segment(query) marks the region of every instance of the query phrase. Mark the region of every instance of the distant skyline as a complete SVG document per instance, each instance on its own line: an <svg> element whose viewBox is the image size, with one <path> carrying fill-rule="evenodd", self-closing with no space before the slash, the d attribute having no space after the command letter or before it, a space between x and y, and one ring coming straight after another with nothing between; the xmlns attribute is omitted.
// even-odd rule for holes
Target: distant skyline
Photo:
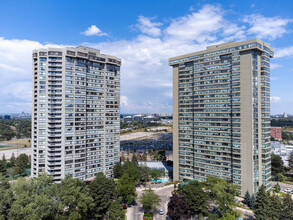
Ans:
<svg viewBox="0 0 293 220"><path fill-rule="evenodd" d="M235 40L240 41L248 39L257 38L270 44L275 50L275 58L271 60L271 114L293 113L293 92L291 88L293 83L293 22L293 2L289 0L279 1L261 1L241 0L211 1L203 0L197 1L161 0L139 1L119 0L107 1L82 0L70 1L62 0L58 1L14 0L6 1L0 0L1 13L0 18L0 112L31 112L31 90L32 86L31 55L33 49L44 47L77 46L82 45L99 49L104 53L113 55L122 58L121 81L121 113L135 113L146 112L155 113L172 112L172 70L168 65L168 58L179 55L205 49L206 46Z"/></svg>

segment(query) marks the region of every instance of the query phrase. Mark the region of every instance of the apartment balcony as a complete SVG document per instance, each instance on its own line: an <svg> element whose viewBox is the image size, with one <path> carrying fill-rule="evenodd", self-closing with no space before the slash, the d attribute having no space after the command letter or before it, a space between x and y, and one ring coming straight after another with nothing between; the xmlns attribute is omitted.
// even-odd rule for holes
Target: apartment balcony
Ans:
<svg viewBox="0 0 293 220"><path fill-rule="evenodd" d="M48 141L48 144L52 146L56 146L61 145L62 142L60 141Z"/></svg>
<svg viewBox="0 0 293 220"><path fill-rule="evenodd" d="M62 129L61 127L49 127L47 128L51 131L58 131Z"/></svg>
<svg viewBox="0 0 293 220"><path fill-rule="evenodd" d="M49 175L61 175L61 169L59 170L53 170L49 169L47 170Z"/></svg>

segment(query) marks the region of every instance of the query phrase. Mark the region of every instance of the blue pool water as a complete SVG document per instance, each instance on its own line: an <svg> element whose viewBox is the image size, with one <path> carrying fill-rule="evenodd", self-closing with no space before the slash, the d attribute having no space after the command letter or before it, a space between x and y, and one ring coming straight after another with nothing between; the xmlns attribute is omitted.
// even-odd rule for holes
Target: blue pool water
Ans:
<svg viewBox="0 0 293 220"><path fill-rule="evenodd" d="M153 182L160 183L164 183L169 181L169 178L163 178L156 180L152 179Z"/></svg>

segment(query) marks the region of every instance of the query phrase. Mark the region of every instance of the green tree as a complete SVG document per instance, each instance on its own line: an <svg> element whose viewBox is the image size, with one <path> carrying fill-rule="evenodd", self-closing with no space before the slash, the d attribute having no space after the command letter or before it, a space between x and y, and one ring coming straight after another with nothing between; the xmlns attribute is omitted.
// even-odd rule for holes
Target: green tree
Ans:
<svg viewBox="0 0 293 220"><path fill-rule="evenodd" d="M166 161L166 157L165 150L160 150L158 153L159 156L159 160L162 161Z"/></svg>
<svg viewBox="0 0 293 220"><path fill-rule="evenodd" d="M135 183L132 178L131 179L127 173L123 175L118 181L117 190L118 188L118 194L120 198L120 201L125 202L128 204L129 204L134 200L135 200L137 196L136 191Z"/></svg>
<svg viewBox="0 0 293 220"><path fill-rule="evenodd" d="M145 185L145 183L150 181L150 171L151 171L149 167L141 165L140 167L139 165L140 177L140 183L144 185Z"/></svg>
<svg viewBox="0 0 293 220"><path fill-rule="evenodd" d="M221 218L218 219L220 220L233 220L237 219L237 217L241 214L237 212L237 211L235 212L228 212L224 214Z"/></svg>
<svg viewBox="0 0 293 220"><path fill-rule="evenodd" d="M147 154L145 152L142 156L142 160L144 161L147 161Z"/></svg>
<svg viewBox="0 0 293 220"><path fill-rule="evenodd" d="M187 201L189 207L189 211L191 215L197 215L201 214L205 215L207 214L208 206L208 193L204 192L202 188L202 185L197 181L192 181L187 184L179 187L179 189L180 193L184 196L186 201Z"/></svg>
<svg viewBox="0 0 293 220"><path fill-rule="evenodd" d="M161 201L160 197L152 190L150 189L146 189L140 198L141 203L146 210L148 211L152 211L156 210L159 205Z"/></svg>
<svg viewBox="0 0 293 220"><path fill-rule="evenodd" d="M283 205L281 217L280 219L285 220L292 220L293 218L293 201L291 195L287 194L284 197L283 204L281 205Z"/></svg>
<svg viewBox="0 0 293 220"><path fill-rule="evenodd" d="M189 219L190 215L189 214L189 207L185 197L177 193L173 193L168 204L168 210L167 215L173 220L182 220Z"/></svg>
<svg viewBox="0 0 293 220"><path fill-rule="evenodd" d="M124 152L122 152L121 159L122 163L123 162L126 160L125 157Z"/></svg>
<svg viewBox="0 0 293 220"><path fill-rule="evenodd" d="M236 207L235 196L237 196L239 191L238 186L239 185L233 184L223 179L218 178L209 176L205 182L204 181L205 187L208 191L209 190L210 195L210 199L212 199L217 205L218 203L218 209L220 213L220 216L224 216L226 212L227 213L234 213L235 215L234 209L235 205Z"/></svg>
<svg viewBox="0 0 293 220"><path fill-rule="evenodd" d="M137 157L135 153L133 153L131 161L135 166L138 166L138 161Z"/></svg>
<svg viewBox="0 0 293 220"><path fill-rule="evenodd" d="M22 170L22 172L24 172L26 167L27 169L30 165L29 161L29 157L25 154L20 154L16 159L15 163L17 167L21 168Z"/></svg>
<svg viewBox="0 0 293 220"><path fill-rule="evenodd" d="M2 160L0 160L0 173L1 175L6 176L7 172L6 163Z"/></svg>
<svg viewBox="0 0 293 220"><path fill-rule="evenodd" d="M5 154L3 154L2 159L2 161L6 164L7 163L6 159Z"/></svg>
<svg viewBox="0 0 293 220"><path fill-rule="evenodd" d="M158 152L153 152L153 159L158 161L159 160L159 156Z"/></svg>
<svg viewBox="0 0 293 220"><path fill-rule="evenodd" d="M273 189L275 193L279 193L281 189L281 188L278 182L273 188Z"/></svg>
<svg viewBox="0 0 293 220"><path fill-rule="evenodd" d="M293 169L293 151L292 151L289 156L288 159L288 164L290 169Z"/></svg>
<svg viewBox="0 0 293 220"><path fill-rule="evenodd" d="M251 197L250 206L248 207L252 210L256 209L255 208L255 204L256 200L254 193Z"/></svg>
<svg viewBox="0 0 293 220"><path fill-rule="evenodd" d="M285 176L283 174L279 173L277 175L277 181L284 182L285 180Z"/></svg>
<svg viewBox="0 0 293 220"><path fill-rule="evenodd" d="M27 180L20 178L16 183L12 185L13 196L14 200L9 213L9 219L25 219L27 220L32 219L43 219L45 220L50 219L54 219L56 215L58 215L61 210L61 203L56 194L58 184L53 184L51 177L44 176L40 176L40 177Z"/></svg>
<svg viewBox="0 0 293 220"><path fill-rule="evenodd" d="M14 167L12 167L11 170L11 174L14 179L16 176L16 175L20 175L24 172L23 171L20 167L16 166Z"/></svg>
<svg viewBox="0 0 293 220"><path fill-rule="evenodd" d="M14 153L12 153L12 155L10 159L10 164L9 162L10 167L16 166L15 165L16 159Z"/></svg>
<svg viewBox="0 0 293 220"><path fill-rule="evenodd" d="M275 177L278 173L283 173L284 171L284 163L282 159L279 155L272 154L271 157L271 161L272 173Z"/></svg>
<svg viewBox="0 0 293 220"><path fill-rule="evenodd" d="M12 204L13 202L13 196L14 198L13 192L11 189L10 185L7 180L6 180L2 177L0 177L0 214L0 219L3 220L1 219L5 220L8 219L9 212Z"/></svg>
<svg viewBox="0 0 293 220"><path fill-rule="evenodd" d="M162 175L163 177L163 171L159 169L152 169L150 172L151 177L155 180L158 180Z"/></svg>
<svg viewBox="0 0 293 220"><path fill-rule="evenodd" d="M140 173L138 165L135 165L137 164L129 161L126 161L123 166L123 174L128 174L131 179L136 183L137 183L140 178Z"/></svg>
<svg viewBox="0 0 293 220"><path fill-rule="evenodd" d="M117 199L117 190L116 185L113 179L108 178L101 172L96 175L95 180L90 183L88 187L89 189L89 193L91 196L93 200L94 205L91 214L92 214L92 218L98 219L102 219L104 217L112 202Z"/></svg>
<svg viewBox="0 0 293 220"><path fill-rule="evenodd" d="M108 213L109 215L109 220L125 220L125 212L122 207L120 203L117 201L115 201L111 203Z"/></svg>
<svg viewBox="0 0 293 220"><path fill-rule="evenodd" d="M255 210L254 212L256 219L261 220L265 220L269 219L269 212L270 214L269 207L269 199L265 189L265 186L262 185L259 189L256 195Z"/></svg>
<svg viewBox="0 0 293 220"><path fill-rule="evenodd" d="M114 178L120 178L123 174L123 167L121 163L122 162L119 162L115 163L115 164L113 168Z"/></svg>
<svg viewBox="0 0 293 220"><path fill-rule="evenodd" d="M251 197L249 192L247 191L246 191L243 202L245 204L249 207L251 202Z"/></svg>
<svg viewBox="0 0 293 220"><path fill-rule="evenodd" d="M93 198L90 195L89 191L85 186L85 182L79 179L70 177L71 176L66 176L61 182L60 186L58 188L58 196L60 199L62 203L62 207L60 217L62 219L86 219L88 216L88 214L94 207L95 206Z"/></svg>
<svg viewBox="0 0 293 220"><path fill-rule="evenodd" d="M269 196L269 203L270 219L274 220L278 220L281 219L282 205L280 198L277 194L274 193L273 195Z"/></svg>

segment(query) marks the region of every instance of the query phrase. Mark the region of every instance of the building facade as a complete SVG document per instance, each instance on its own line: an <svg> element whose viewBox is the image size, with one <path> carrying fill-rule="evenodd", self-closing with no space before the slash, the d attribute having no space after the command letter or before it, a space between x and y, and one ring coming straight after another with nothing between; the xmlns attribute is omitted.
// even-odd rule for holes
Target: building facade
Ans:
<svg viewBox="0 0 293 220"><path fill-rule="evenodd" d="M282 127L271 127L271 136L276 140L281 141L282 139Z"/></svg>
<svg viewBox="0 0 293 220"><path fill-rule="evenodd" d="M32 54L33 56L33 85L32 92L33 96L32 105L32 176L35 177L42 173L46 173L53 176L54 181L59 181L67 175L85 180L92 179L99 172L104 172L108 177L112 176L112 168L115 162L120 161L120 148L119 144L120 132L120 70L121 60L113 56L101 54L99 50L89 48L80 46L75 48L71 47L42 49L34 50Z"/></svg>
<svg viewBox="0 0 293 220"><path fill-rule="evenodd" d="M273 51L269 45L257 39L241 42L231 42L207 47L205 50L168 59L169 65L173 67L173 140L174 164L174 179L188 179L205 180L207 176L215 176L239 184L242 195L248 190L251 194L256 192L263 183L267 188L271 188L270 129L270 60L273 56Z"/></svg>

